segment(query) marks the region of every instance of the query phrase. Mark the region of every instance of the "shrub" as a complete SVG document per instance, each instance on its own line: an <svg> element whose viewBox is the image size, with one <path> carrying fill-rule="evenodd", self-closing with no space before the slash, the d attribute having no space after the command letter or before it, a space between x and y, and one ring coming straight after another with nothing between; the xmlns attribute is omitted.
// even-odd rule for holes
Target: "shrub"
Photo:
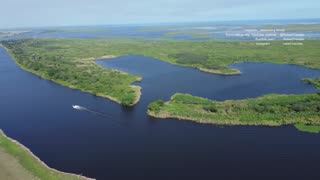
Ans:
<svg viewBox="0 0 320 180"><path fill-rule="evenodd" d="M148 110L152 111L156 113L158 113L163 105L164 105L164 102L162 100L158 100L152 103L148 106Z"/></svg>
<svg viewBox="0 0 320 180"><path fill-rule="evenodd" d="M176 59L177 63L186 64L203 64L207 63L208 59L208 55L207 54L193 53L187 52L183 52L185 53L173 54L168 55L168 57Z"/></svg>
<svg viewBox="0 0 320 180"><path fill-rule="evenodd" d="M203 106L203 108L205 111L212 112L217 112L218 110L215 104L207 104Z"/></svg>
<svg viewBox="0 0 320 180"><path fill-rule="evenodd" d="M291 106L291 109L296 112L302 112L307 110L307 107L303 104L295 104Z"/></svg>
<svg viewBox="0 0 320 180"><path fill-rule="evenodd" d="M130 96L128 95L121 98L121 104L125 106L129 106L133 104L134 100L134 96Z"/></svg>

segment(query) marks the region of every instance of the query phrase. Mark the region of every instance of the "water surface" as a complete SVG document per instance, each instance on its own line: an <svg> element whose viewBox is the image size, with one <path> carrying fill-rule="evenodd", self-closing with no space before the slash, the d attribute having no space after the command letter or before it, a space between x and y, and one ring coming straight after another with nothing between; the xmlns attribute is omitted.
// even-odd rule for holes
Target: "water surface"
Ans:
<svg viewBox="0 0 320 180"><path fill-rule="evenodd" d="M175 120L159 120L151 118L146 115L147 105L151 102L158 99L169 100L170 96L176 92L187 93L216 100L235 99L240 99L259 96L263 94L272 93L303 94L317 92L314 87L302 83L299 79L307 77L320 77L320 71L289 65L246 63L233 66L244 73L240 76L221 76L204 73L194 69L175 66L149 58L136 56L126 56L112 60L98 61L99 65L118 69L143 76L143 81L136 84L143 87L141 101L135 108L124 108L111 101L72 89L66 88L19 69L5 50L0 47L0 127L11 137L21 142L29 148L48 165L59 170L80 174L99 179L194 179L248 179L296 179L319 179L318 164L320 157L320 146L319 135L303 133L296 130L292 127L282 127L276 128L239 126L235 127L220 127ZM72 108L71 104L77 104L103 114L104 116L86 111L79 111Z"/></svg>

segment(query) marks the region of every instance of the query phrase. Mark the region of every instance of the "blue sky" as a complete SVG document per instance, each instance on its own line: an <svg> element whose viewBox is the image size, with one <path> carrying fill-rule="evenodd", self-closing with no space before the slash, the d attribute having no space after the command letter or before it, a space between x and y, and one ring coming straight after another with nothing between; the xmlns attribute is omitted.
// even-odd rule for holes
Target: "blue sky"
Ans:
<svg viewBox="0 0 320 180"><path fill-rule="evenodd" d="M283 19L320 18L320 0L49 0L0 0L0 28L22 27L45 26L85 25L122 24L137 24L152 23L175 22L210 21L242 20L255 19Z"/></svg>

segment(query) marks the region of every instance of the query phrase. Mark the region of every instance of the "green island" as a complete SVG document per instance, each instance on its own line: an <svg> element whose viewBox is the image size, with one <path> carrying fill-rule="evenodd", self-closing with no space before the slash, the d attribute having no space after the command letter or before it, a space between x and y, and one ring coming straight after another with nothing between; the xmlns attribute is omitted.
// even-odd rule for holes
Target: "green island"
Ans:
<svg viewBox="0 0 320 180"><path fill-rule="evenodd" d="M187 120L199 123L213 124L218 125L255 125L270 126L293 125L300 131L311 133L320 133L320 92L315 94L297 95L283 95L271 94L256 98L240 100L228 100L223 102L213 101L205 98L197 97L187 94L180 94L178 93L172 96L170 102L163 102L162 100L158 100L152 103L148 106L148 115L161 119L172 118L182 120ZM320 78L314 79L303 79L303 82L313 85L319 89L320 89Z"/></svg>
<svg viewBox="0 0 320 180"><path fill-rule="evenodd" d="M258 98L241 100L229 100L222 102L214 101L199 97L195 97L187 94L174 94L169 102L164 102L160 100L151 103L148 107L148 115L159 118L171 118L188 120L200 123L204 123L220 125L258 125L269 126L292 125L300 125L298 127L302 127L301 125L307 125L302 128L308 129L311 124L310 128L315 128L314 126L320 125L320 93L315 94L301 95L275 95L277 94L266 95Z"/></svg>
<svg viewBox="0 0 320 180"><path fill-rule="evenodd" d="M21 179L28 180L35 180L39 179L52 180L89 180L90 178L78 175L67 173L61 172L54 169L50 168L34 155L33 155L31 151L16 141L8 137L0 130L0 179L21 180Z"/></svg>

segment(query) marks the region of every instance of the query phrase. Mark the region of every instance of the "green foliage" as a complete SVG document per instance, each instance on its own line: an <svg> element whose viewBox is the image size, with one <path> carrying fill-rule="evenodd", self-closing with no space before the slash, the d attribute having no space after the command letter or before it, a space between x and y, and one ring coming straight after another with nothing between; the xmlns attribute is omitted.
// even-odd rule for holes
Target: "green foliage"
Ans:
<svg viewBox="0 0 320 180"><path fill-rule="evenodd" d="M208 63L208 55L206 54L194 53L186 52L182 52L184 53L173 54L169 54L168 57L170 58L174 58L178 64L202 64L204 65Z"/></svg>
<svg viewBox="0 0 320 180"><path fill-rule="evenodd" d="M211 112L218 112L218 109L215 104L205 104L207 105L203 105L203 109L206 111Z"/></svg>
<svg viewBox="0 0 320 180"><path fill-rule="evenodd" d="M69 40L61 40L29 39L21 39L23 40L7 41L2 43L9 51L17 62L21 67L46 79L49 79L63 85L74 88L100 96L112 99L126 106L130 106L134 104L139 95L139 89L129 86L134 82L138 81L138 77L103 68L99 66L94 62L95 58L107 55L106 46L107 45L99 41Z"/></svg>
<svg viewBox="0 0 320 180"><path fill-rule="evenodd" d="M164 102L162 100L158 100L152 103L148 106L148 110L153 112L158 113L160 111L161 107L165 106L164 105Z"/></svg>
<svg viewBox="0 0 320 180"><path fill-rule="evenodd" d="M161 115L166 114L168 118L174 118L190 120L203 123L219 124L224 125L263 125L274 126L303 123L301 124L320 125L320 96L316 94L304 95L268 95L255 99L237 100L233 100L221 102L212 101L204 98L196 97L186 94L175 94L172 98L170 102L164 104L161 108ZM153 108L148 110L153 111Z"/></svg>
<svg viewBox="0 0 320 180"><path fill-rule="evenodd" d="M122 96L121 100L121 104L125 106L130 106L132 103L133 102L135 101L135 97L134 94L130 94L128 95Z"/></svg>

